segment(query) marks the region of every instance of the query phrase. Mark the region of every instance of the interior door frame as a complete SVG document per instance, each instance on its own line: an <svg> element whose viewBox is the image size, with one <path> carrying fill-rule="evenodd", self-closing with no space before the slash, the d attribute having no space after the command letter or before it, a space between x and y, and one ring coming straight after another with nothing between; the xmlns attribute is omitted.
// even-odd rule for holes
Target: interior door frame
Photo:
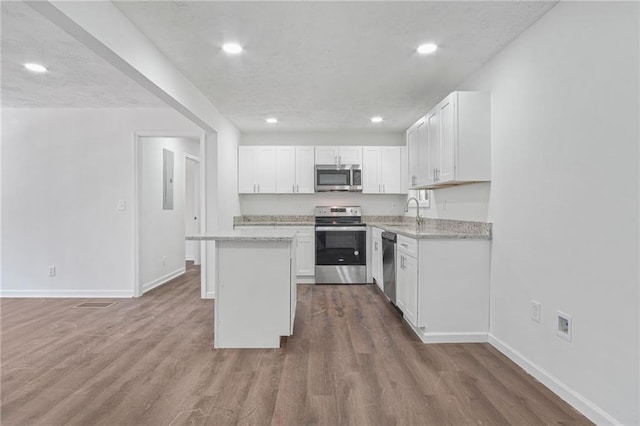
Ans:
<svg viewBox="0 0 640 426"><path fill-rule="evenodd" d="M140 297L143 293L139 275L139 251L140 247L139 234L140 225L139 214L139 177L141 156L140 151L141 138L148 137L158 137L195 138L199 140L199 158L200 165L199 170L200 192L200 233L204 233L206 229L206 177L205 173L206 167L206 134L201 131L188 131L154 130L150 131L140 130L133 133L133 198L133 227L134 231L133 246L134 263L133 272L133 297ZM200 244L201 268L201 299L206 298L207 280L207 271L206 252L207 246L203 240Z"/></svg>
<svg viewBox="0 0 640 426"><path fill-rule="evenodd" d="M187 161L190 160L194 161L198 166L198 177L200 177L200 172L202 165L199 157L185 152L183 158L184 167L183 168L183 183L187 184L186 183L186 173L187 175L186 167ZM186 205L186 186L183 192L183 206ZM200 251L199 256L200 260L200 264L202 264L202 254ZM201 229L198 230L202 233L204 231ZM197 212L198 216L200 215L200 212ZM199 196L202 195L200 190ZM200 189L200 185L198 185L198 189ZM202 222L198 222L199 225ZM202 199L199 201L202 202Z"/></svg>

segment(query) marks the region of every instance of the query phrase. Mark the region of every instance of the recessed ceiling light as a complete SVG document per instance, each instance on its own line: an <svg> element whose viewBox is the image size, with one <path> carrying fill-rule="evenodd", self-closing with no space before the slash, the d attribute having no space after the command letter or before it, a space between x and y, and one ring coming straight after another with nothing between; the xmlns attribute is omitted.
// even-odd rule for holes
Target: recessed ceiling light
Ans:
<svg viewBox="0 0 640 426"><path fill-rule="evenodd" d="M421 45L417 48L417 52L421 54L429 54L435 52L438 48L436 44L430 43L425 44Z"/></svg>
<svg viewBox="0 0 640 426"><path fill-rule="evenodd" d="M377 117L372 117L371 120L372 123L379 123L383 121L383 118L379 116L375 116Z"/></svg>
<svg viewBox="0 0 640 426"><path fill-rule="evenodd" d="M267 117L266 122L270 124L274 124L278 123L278 120L279 119L271 117L273 118L268 118Z"/></svg>
<svg viewBox="0 0 640 426"><path fill-rule="evenodd" d="M238 54L242 52L243 50L242 46L236 43L227 43L222 46L222 48L226 53L233 54Z"/></svg>
<svg viewBox="0 0 640 426"><path fill-rule="evenodd" d="M34 63L27 63L23 66L27 69L34 72L43 73L47 71L47 68L42 65Z"/></svg>

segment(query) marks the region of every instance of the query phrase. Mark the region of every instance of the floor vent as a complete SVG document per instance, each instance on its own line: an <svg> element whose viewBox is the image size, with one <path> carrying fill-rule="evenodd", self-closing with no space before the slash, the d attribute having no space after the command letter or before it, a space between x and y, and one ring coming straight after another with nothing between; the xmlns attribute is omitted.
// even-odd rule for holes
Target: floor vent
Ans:
<svg viewBox="0 0 640 426"><path fill-rule="evenodd" d="M116 304L118 302L87 302L74 306L74 308L107 308Z"/></svg>

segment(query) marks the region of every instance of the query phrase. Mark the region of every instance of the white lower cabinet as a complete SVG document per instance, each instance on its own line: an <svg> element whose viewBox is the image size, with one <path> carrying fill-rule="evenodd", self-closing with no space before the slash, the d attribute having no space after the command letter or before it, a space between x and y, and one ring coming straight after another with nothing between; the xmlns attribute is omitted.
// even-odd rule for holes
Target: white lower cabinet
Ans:
<svg viewBox="0 0 640 426"><path fill-rule="evenodd" d="M371 230L371 266L372 276L379 288L383 291L383 263L382 240L381 236L382 230L378 228L372 227Z"/></svg>
<svg viewBox="0 0 640 426"><path fill-rule="evenodd" d="M418 265L417 252L404 247L410 244L403 244L404 240L414 241L404 237L398 236L398 243L396 273L396 303L398 307L403 313L404 318L413 326L417 326L418 296Z"/></svg>
<svg viewBox="0 0 640 426"><path fill-rule="evenodd" d="M396 304L403 313L404 317L424 343L441 343L486 342L488 337L489 317L489 290L491 241L479 239L413 239L398 235L396 270Z"/></svg>
<svg viewBox="0 0 640 426"><path fill-rule="evenodd" d="M298 243L296 252L297 262L297 270L296 272L297 276L315 276L315 238L313 228L309 230L302 230L298 232Z"/></svg>
<svg viewBox="0 0 640 426"><path fill-rule="evenodd" d="M297 232L297 245L295 249L296 265L296 276L307 282L315 276L315 236L314 227L310 226L286 226ZM261 230L273 230L277 226L271 225L236 225L234 229Z"/></svg>

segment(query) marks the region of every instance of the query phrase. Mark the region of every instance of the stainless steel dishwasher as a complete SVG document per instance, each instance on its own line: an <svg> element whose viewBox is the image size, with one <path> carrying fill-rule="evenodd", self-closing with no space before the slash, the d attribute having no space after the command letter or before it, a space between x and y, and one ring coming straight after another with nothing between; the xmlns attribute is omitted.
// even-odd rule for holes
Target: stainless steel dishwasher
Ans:
<svg viewBox="0 0 640 426"><path fill-rule="evenodd" d="M396 259L397 237L395 233L387 232L382 232L383 267L383 288L384 292L394 306L396 304Z"/></svg>

